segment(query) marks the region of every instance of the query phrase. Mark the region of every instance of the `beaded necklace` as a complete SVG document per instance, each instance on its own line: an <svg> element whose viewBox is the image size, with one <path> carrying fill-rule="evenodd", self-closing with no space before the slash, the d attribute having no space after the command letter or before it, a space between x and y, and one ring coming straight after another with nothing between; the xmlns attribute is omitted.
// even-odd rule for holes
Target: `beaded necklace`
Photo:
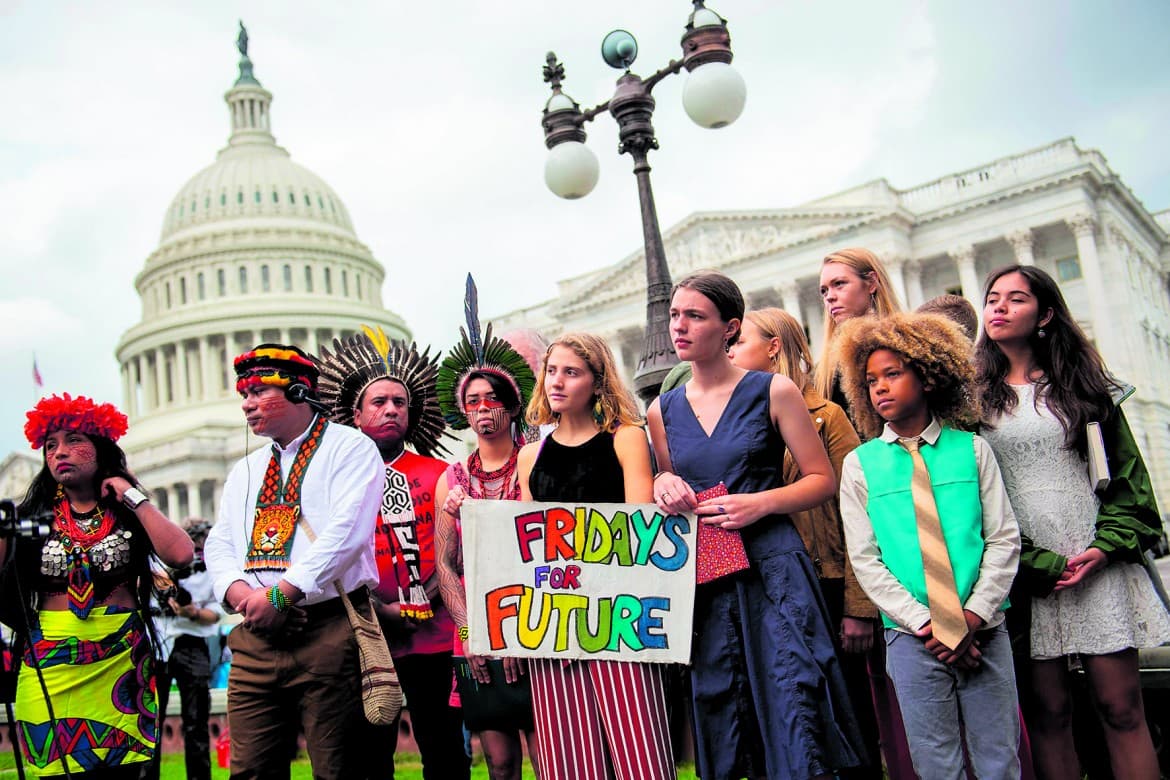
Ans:
<svg viewBox="0 0 1170 780"><path fill-rule="evenodd" d="M245 556L244 571L285 571L291 566L291 551L300 516L300 488L308 466L321 444L328 421L323 415L317 415L308 433L300 445L289 470L287 480L282 480L279 444L273 443L269 462L256 504L253 522L251 547Z"/></svg>
<svg viewBox="0 0 1170 780"><path fill-rule="evenodd" d="M515 475L519 448L514 445L508 459L500 468L489 472L483 468L480 450L477 448L468 459L467 466L470 477L477 482L482 495L475 498L515 500L511 494L515 492L518 499L518 483L513 482L512 477Z"/></svg>
<svg viewBox="0 0 1170 780"><path fill-rule="evenodd" d="M80 619L85 620L92 609L94 600L94 587L90 570L91 563L90 548L107 537L114 526L114 518L111 512L96 507L89 512L74 514L69 501L59 488L58 493L59 499L55 505L56 527L62 535L62 544L65 548L68 566L67 593L69 609Z"/></svg>

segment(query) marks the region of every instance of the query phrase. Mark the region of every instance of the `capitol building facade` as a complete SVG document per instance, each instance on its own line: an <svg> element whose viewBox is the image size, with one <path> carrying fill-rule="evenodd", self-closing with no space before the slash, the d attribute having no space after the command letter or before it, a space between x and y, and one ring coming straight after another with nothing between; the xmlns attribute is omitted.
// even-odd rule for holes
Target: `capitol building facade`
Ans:
<svg viewBox="0 0 1170 780"><path fill-rule="evenodd" d="M963 295L981 312L981 282L992 269L1011 263L1035 264L1056 278L1074 314L1116 375L1138 387L1124 408L1149 467L1163 513L1170 511L1170 209L1151 214L1125 185L1099 152L1079 148L1073 139L1065 139L901 191L880 179L792 208L756 211L695 213L663 233L666 255L674 280L702 267L720 269L738 282L750 308L780 306L804 324L815 356L822 348L824 313L818 292L821 261L832 250L852 246L868 247L882 257L901 305L912 308L946 291ZM534 328L549 336L571 330L586 330L607 338L630 382L642 348L646 306L644 256L641 250L606 268L560 281L557 298L491 318L496 329Z"/></svg>
<svg viewBox="0 0 1170 780"><path fill-rule="evenodd" d="M231 365L232 358L261 342L295 343L316 355L320 346L357 332L363 324L381 326L390 338L411 338L403 319L382 307L383 268L356 235L343 202L323 179L292 161L288 152L274 142L270 109L272 95L252 76L252 65L245 52L240 64L240 77L226 95L232 134L214 162L183 185L165 213L160 242L134 281L142 303L141 321L125 332L116 349L130 430L121 443L140 481L149 488L161 510L176 520L190 515L215 518L222 485L232 464L248 450L268 443L247 435Z"/></svg>

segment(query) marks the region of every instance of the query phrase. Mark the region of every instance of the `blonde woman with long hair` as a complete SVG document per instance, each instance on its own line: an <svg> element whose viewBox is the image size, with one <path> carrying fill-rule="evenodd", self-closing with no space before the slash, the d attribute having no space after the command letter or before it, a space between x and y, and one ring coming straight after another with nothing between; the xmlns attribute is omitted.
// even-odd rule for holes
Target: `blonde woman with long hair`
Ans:
<svg viewBox="0 0 1170 780"><path fill-rule="evenodd" d="M881 260L872 252L863 248L846 248L831 253L824 258L821 271L819 290L826 312L821 358L816 367L814 379L815 387L822 396L848 408L838 385L838 359L833 346L837 327L845 321L856 317L874 315L881 317L902 310Z"/></svg>
<svg viewBox="0 0 1170 780"><path fill-rule="evenodd" d="M882 778L877 724L872 702L866 656L874 644L878 613L857 582L845 551L841 518L837 496L812 509L788 513L811 556L836 635L839 656L854 710L872 765L839 772L841 778ZM732 363L740 368L786 375L800 389L809 414L830 459L835 479L839 483L843 458L861 443L844 410L817 391L811 380L812 357L803 328L792 315L776 307L747 311L737 340L728 350ZM783 464L784 482L791 485L802 474L792 455L786 451Z"/></svg>
<svg viewBox="0 0 1170 780"><path fill-rule="evenodd" d="M557 427L543 440L522 448L518 463L522 501L651 503L653 482L648 441L634 397L624 385L612 353L602 338L586 333L570 333L555 340L546 351L536 390L528 408L528 421L534 426L553 424ZM636 780L643 778L676 778L666 711L663 665L585 659L569 663L554 659L535 659L530 666L541 775L546 780Z"/></svg>

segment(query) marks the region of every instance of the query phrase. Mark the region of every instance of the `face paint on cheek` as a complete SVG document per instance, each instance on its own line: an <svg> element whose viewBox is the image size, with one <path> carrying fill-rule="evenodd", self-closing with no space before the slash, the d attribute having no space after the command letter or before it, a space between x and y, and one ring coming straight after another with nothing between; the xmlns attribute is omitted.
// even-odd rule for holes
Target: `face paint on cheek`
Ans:
<svg viewBox="0 0 1170 780"><path fill-rule="evenodd" d="M368 429L373 427L377 416L376 412L364 411L359 411L360 417L356 426L361 430L365 431Z"/></svg>
<svg viewBox="0 0 1170 780"><path fill-rule="evenodd" d="M282 396L267 396L257 400L256 406L258 410L263 416L262 422L277 420L287 416L292 407Z"/></svg>
<svg viewBox="0 0 1170 780"><path fill-rule="evenodd" d="M80 443L72 447L69 458L70 464L75 468L80 470L92 467L96 468L96 449L90 442Z"/></svg>
<svg viewBox="0 0 1170 780"><path fill-rule="evenodd" d="M74 460L80 466L96 465L97 456L96 455L96 448L89 443L77 446L74 450Z"/></svg>
<svg viewBox="0 0 1170 780"><path fill-rule="evenodd" d="M480 408L468 414L469 421L474 429L489 433L500 431L509 425L509 416L507 410L501 406L494 408ZM490 424L485 427L479 424L484 421Z"/></svg>

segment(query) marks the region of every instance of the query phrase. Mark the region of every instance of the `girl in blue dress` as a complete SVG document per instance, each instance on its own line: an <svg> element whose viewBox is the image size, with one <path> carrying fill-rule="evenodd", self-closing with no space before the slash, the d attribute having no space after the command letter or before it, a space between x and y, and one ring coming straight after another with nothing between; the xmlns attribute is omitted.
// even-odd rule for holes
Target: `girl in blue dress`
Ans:
<svg viewBox="0 0 1170 780"><path fill-rule="evenodd" d="M733 281L718 272L699 272L678 283L672 293L669 330L678 358L692 362L693 376L687 383L660 396L649 409L648 420L659 471L654 480L653 495L661 510L679 513L693 511L702 522L741 532L750 565L746 569L696 587L692 677L698 774L706 780L829 778L836 770L861 765L866 759L831 638L831 624L816 582L816 573L798 533L785 514L818 506L833 496L837 487L830 462L808 415L799 389L787 377L736 368L725 350L736 339L744 311L743 296ZM786 444L804 476L787 486L782 481L782 463ZM698 502L695 494L723 482L730 494Z"/></svg>

